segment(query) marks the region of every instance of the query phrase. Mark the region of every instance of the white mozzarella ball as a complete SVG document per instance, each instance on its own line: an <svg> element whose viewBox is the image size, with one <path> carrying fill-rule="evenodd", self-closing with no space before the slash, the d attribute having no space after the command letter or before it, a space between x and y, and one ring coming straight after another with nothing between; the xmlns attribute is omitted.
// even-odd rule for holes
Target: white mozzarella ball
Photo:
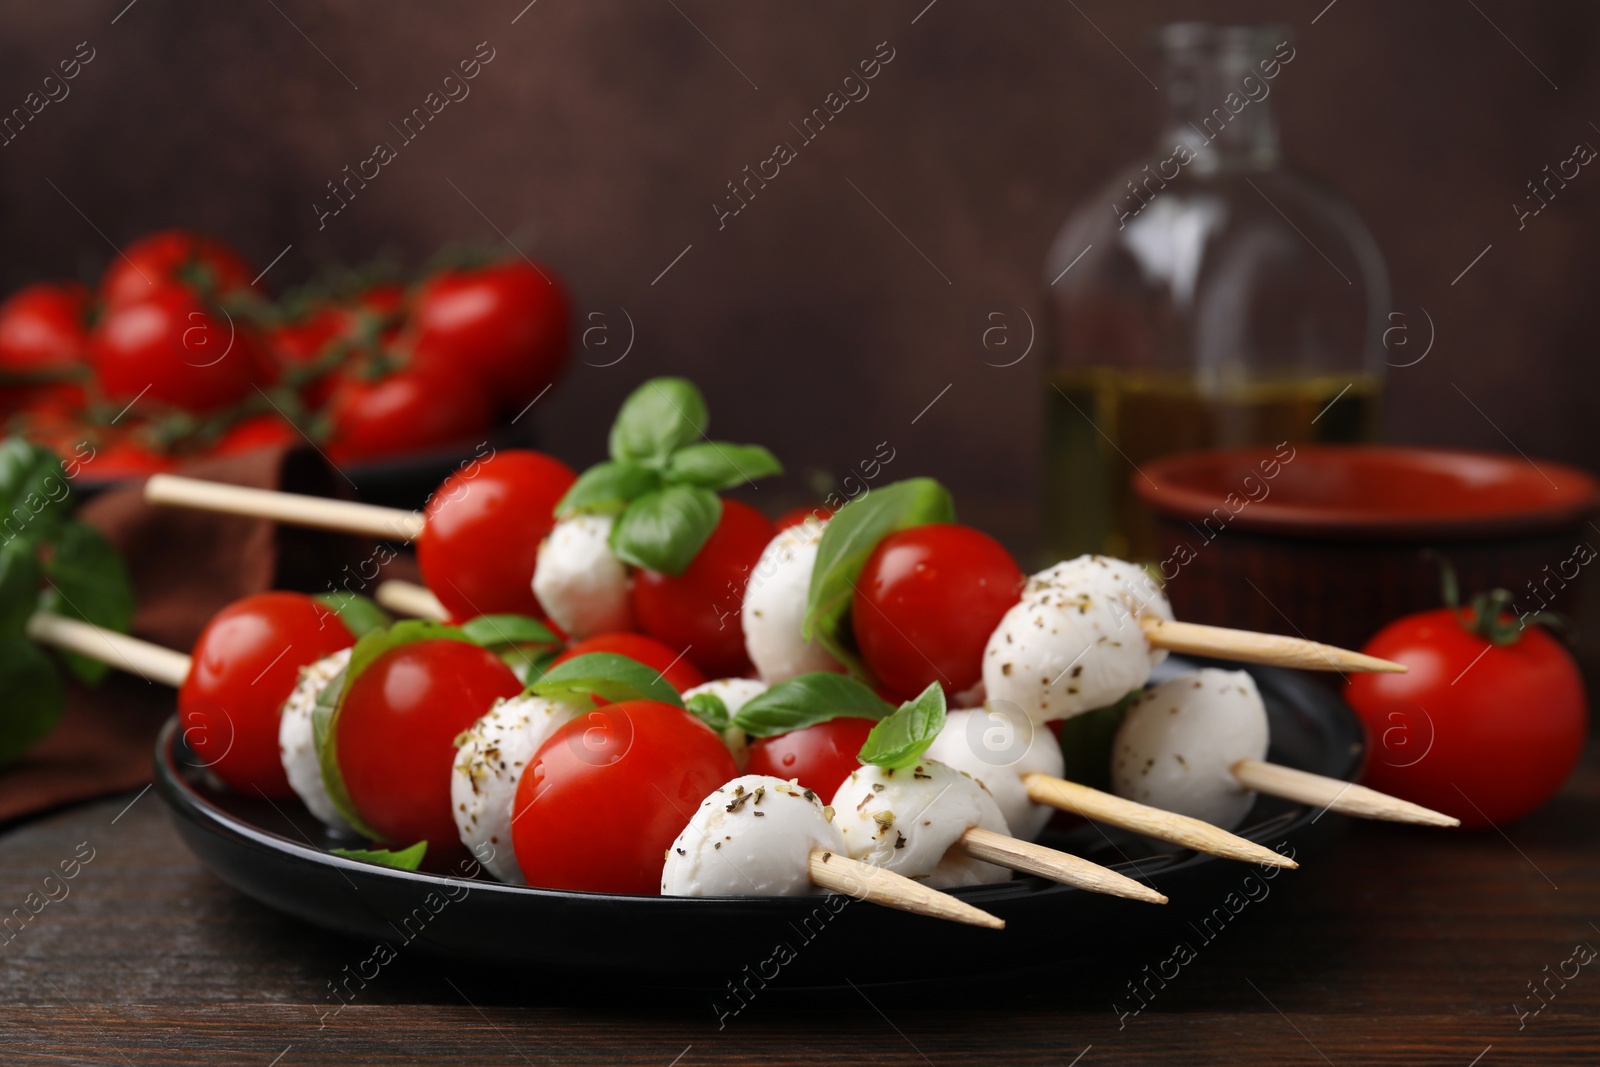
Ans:
<svg viewBox="0 0 1600 1067"><path fill-rule="evenodd" d="M943 764L926 759L914 766L895 771L867 764L851 774L840 786L831 804L849 856L916 880L936 889L1003 882L1013 877L1009 869L975 859L956 846L967 830L977 827L1009 835L1008 825L994 798L974 778Z"/></svg>
<svg viewBox="0 0 1600 1067"><path fill-rule="evenodd" d="M684 691L682 695L685 702L696 695L709 694L721 699L731 719L747 702L767 689L765 684L757 680L740 678L714 680ZM730 725L721 736L741 771L748 762L748 738L741 728Z"/></svg>
<svg viewBox="0 0 1600 1067"><path fill-rule="evenodd" d="M1230 770L1239 759L1265 759L1269 741L1266 709L1249 673L1208 668L1177 677L1151 689L1131 708L1113 742L1112 769L1114 788L1119 795L1166 810L1198 818L1226 829L1236 826L1250 812L1255 794L1241 787Z"/></svg>
<svg viewBox="0 0 1600 1067"><path fill-rule="evenodd" d="M629 574L626 565L611 552L609 538L614 520L610 516L582 515L557 522L540 546L533 581L533 592L548 616L574 640L608 632L625 631L633 629Z"/></svg>
<svg viewBox="0 0 1600 1067"><path fill-rule="evenodd" d="M945 726L925 754L928 758L970 775L987 789L997 804L1013 836L1028 840L1037 839L1056 809L1031 801L1022 779L1033 772L1061 778L1065 770L1062 751L1052 732L1011 705L991 704L981 708L952 711L947 716Z"/></svg>
<svg viewBox="0 0 1600 1067"><path fill-rule="evenodd" d="M705 799L666 854L661 886L663 896L791 896L819 893L809 874L809 856L814 849L843 854L844 844L829 812L815 795L794 782L768 776L746 775L725 784Z"/></svg>
<svg viewBox="0 0 1600 1067"><path fill-rule="evenodd" d="M460 839L493 875L505 883L527 884L515 857L511 834L515 795L522 773L540 747L559 729L578 715L576 708L535 696L521 696L498 702L459 737L451 778L451 804Z"/></svg>
<svg viewBox="0 0 1600 1067"><path fill-rule="evenodd" d="M1030 583L1020 602L1009 609L987 642L983 663L983 681L989 702L1016 705L1038 724L1063 719L1115 703L1129 692L1142 687L1164 654L1150 649L1135 619L1118 598L1098 592L1069 593L1053 586Z"/></svg>
<svg viewBox="0 0 1600 1067"><path fill-rule="evenodd" d="M279 728L280 757L290 785L313 816L333 831L350 832L352 828L334 806L325 786L314 740L313 714L318 696L326 686L343 672L350 659L351 650L344 649L300 669L298 684L282 707Z"/></svg>
<svg viewBox="0 0 1600 1067"><path fill-rule="evenodd" d="M808 672L838 670L840 665L817 640L805 641L800 632L824 524L809 521L782 531L767 545L748 580L741 609L741 621L747 654L761 676L770 686Z"/></svg>
<svg viewBox="0 0 1600 1067"><path fill-rule="evenodd" d="M1138 615L1150 614L1171 621L1173 617L1171 606L1160 585L1144 568L1134 563L1099 555L1084 555L1074 559L1060 562L1030 578L1029 585L1050 586L1069 593L1089 592L1119 598L1131 614Z"/></svg>

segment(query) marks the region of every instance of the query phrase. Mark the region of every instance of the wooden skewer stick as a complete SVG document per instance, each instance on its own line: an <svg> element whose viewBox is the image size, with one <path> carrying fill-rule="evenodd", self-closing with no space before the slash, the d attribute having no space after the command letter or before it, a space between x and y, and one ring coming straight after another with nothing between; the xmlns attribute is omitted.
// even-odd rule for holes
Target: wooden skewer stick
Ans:
<svg viewBox="0 0 1600 1067"><path fill-rule="evenodd" d="M420 585L402 580L386 580L378 585L374 593L375 600L381 606L394 614L441 621L449 621L450 613L430 590Z"/></svg>
<svg viewBox="0 0 1600 1067"><path fill-rule="evenodd" d="M277 492L164 474L150 476L145 487L145 499L149 503L233 514L402 542L414 541L422 532L425 520L421 513L306 495Z"/></svg>
<svg viewBox="0 0 1600 1067"><path fill-rule="evenodd" d="M1036 875L1088 891L1159 904L1169 902L1166 896L1135 880L1088 860L1034 843L1011 837L978 827L967 829L960 841L960 847L972 857L1022 872Z"/></svg>
<svg viewBox="0 0 1600 1067"><path fill-rule="evenodd" d="M1357 784L1253 759L1243 759L1234 764L1231 770L1240 784L1251 790L1313 806L1359 817L1443 827L1459 827L1459 819Z"/></svg>
<svg viewBox="0 0 1600 1067"><path fill-rule="evenodd" d="M1198 819L1159 809L1048 775L1035 773L1024 776L1023 781L1031 800L1153 838L1225 858L1280 867L1297 868L1296 862L1276 852Z"/></svg>
<svg viewBox="0 0 1600 1067"><path fill-rule="evenodd" d="M192 659L187 655L114 631L95 626L72 618L45 613L32 615L27 624L27 635L42 644L73 652L175 688L181 686L190 669Z"/></svg>
<svg viewBox="0 0 1600 1067"><path fill-rule="evenodd" d="M850 858L840 853L814 848L808 856L809 875L816 885L862 900L918 914L999 930L1005 927L1004 921L957 898L885 869Z"/></svg>
<svg viewBox="0 0 1600 1067"><path fill-rule="evenodd" d="M1144 615L1140 620L1141 629L1152 647L1178 652L1243 662L1319 671L1405 673L1409 670L1404 664L1300 638L1166 620Z"/></svg>

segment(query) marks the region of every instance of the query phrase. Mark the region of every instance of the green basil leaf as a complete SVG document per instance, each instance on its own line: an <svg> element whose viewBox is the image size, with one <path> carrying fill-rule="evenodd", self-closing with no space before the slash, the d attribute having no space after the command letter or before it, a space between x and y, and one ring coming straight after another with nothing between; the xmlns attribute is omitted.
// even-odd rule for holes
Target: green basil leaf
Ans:
<svg viewBox="0 0 1600 1067"><path fill-rule="evenodd" d="M905 702L892 714L878 723L870 733L858 756L861 762L891 769L900 769L915 765L943 728L946 718L946 703L942 687L935 681L915 699Z"/></svg>
<svg viewBox="0 0 1600 1067"><path fill-rule="evenodd" d="M591 653L575 657L545 671L540 679L528 688L527 693L588 709L594 706L593 697L598 696L612 702L645 699L683 707L682 698L660 672L622 655L611 653Z"/></svg>
<svg viewBox="0 0 1600 1067"><path fill-rule="evenodd" d="M342 675L323 690L313 711L313 736L325 787L335 808L356 831L373 840L383 840L361 817L350 798L339 765L337 749L337 720L354 681L377 659L386 653L416 642L440 639L473 643L460 629L431 620L411 619L401 621L386 629L372 631L358 639L352 650L350 661Z"/></svg>
<svg viewBox="0 0 1600 1067"><path fill-rule="evenodd" d="M582 473L556 505L555 513L560 519L579 514L614 514L620 512L633 500L661 487L661 475L656 471L629 461L599 463Z"/></svg>
<svg viewBox="0 0 1600 1067"><path fill-rule="evenodd" d="M529 686L541 679L561 650L559 647L547 648L538 648L530 646L512 646L496 650L496 653L524 686Z"/></svg>
<svg viewBox="0 0 1600 1067"><path fill-rule="evenodd" d="M67 512L64 502L70 492L70 483L57 456L49 450L32 444L20 437L10 437L0 442L0 538L7 541L20 537L35 541L49 540L65 520Z"/></svg>
<svg viewBox="0 0 1600 1067"><path fill-rule="evenodd" d="M374 631L393 625L393 618L369 598L361 595L345 592L316 595L312 598L334 613L354 638L359 639Z"/></svg>
<svg viewBox="0 0 1600 1067"><path fill-rule="evenodd" d="M673 576L685 570L714 531L721 517L722 505L716 494L707 489L669 485L664 489L649 493L632 502L614 525L610 535L610 547L618 558L631 565Z"/></svg>
<svg viewBox="0 0 1600 1067"><path fill-rule="evenodd" d="M746 702L734 717L733 723L752 737L774 736L842 717L852 717L881 720L892 712L892 706L861 681L847 675L829 672L814 672L801 675L777 684Z"/></svg>
<svg viewBox="0 0 1600 1067"><path fill-rule="evenodd" d="M333 854L354 860L406 870L418 871L426 853L428 842L423 840L401 850L375 849L370 850L334 848L327 850Z"/></svg>
<svg viewBox="0 0 1600 1067"><path fill-rule="evenodd" d="M35 543L20 537L0 544L0 639L24 636L28 620L36 610L40 596L41 573Z"/></svg>
<svg viewBox="0 0 1600 1067"><path fill-rule="evenodd" d="M1112 791L1111 770L1114 737L1132 706L1143 695L1143 690L1134 690L1115 704L1072 716L1061 722L1059 738L1065 765L1064 778L1103 791Z"/></svg>
<svg viewBox="0 0 1600 1067"><path fill-rule="evenodd" d="M824 529L810 585L802 630L803 637L818 639L827 650L857 674L865 671L847 639L849 611L857 579L878 542L888 535L917 526L955 521L954 504L948 491L936 480L916 477L876 489L842 507Z"/></svg>
<svg viewBox="0 0 1600 1067"><path fill-rule="evenodd" d="M48 581L37 604L40 610L78 619L106 629L124 633L131 627L134 611L134 595L127 571L117 552L98 529L83 522L71 521L60 524L43 559L43 575ZM85 683L95 684L108 672L110 666L75 653L62 651L58 654L71 672Z"/></svg>
<svg viewBox="0 0 1600 1067"><path fill-rule="evenodd" d="M55 727L65 709L65 693L60 676L48 655L26 638L12 636L0 640L0 693L4 693L4 711L0 718L0 767L18 759Z"/></svg>
<svg viewBox="0 0 1600 1067"><path fill-rule="evenodd" d="M705 442L687 446L673 453L666 468L666 477L672 482L715 490L727 489L752 482L756 479L783 473L782 465L768 449L755 445L741 445L724 442Z"/></svg>
<svg viewBox="0 0 1600 1067"><path fill-rule="evenodd" d="M493 614L474 618L460 625L459 629L472 642L486 648L497 649L503 646L532 645L558 645L563 642L545 623L530 617L512 614Z"/></svg>
<svg viewBox="0 0 1600 1067"><path fill-rule="evenodd" d="M685 708L718 734L727 729L731 722L726 704L720 697L712 693L700 693L689 698L685 703Z"/></svg>
<svg viewBox="0 0 1600 1067"><path fill-rule="evenodd" d="M703 438L710 420L704 399L698 388L684 378L664 377L645 381L623 402L610 433L609 449L612 460L632 461L660 468L674 451Z"/></svg>

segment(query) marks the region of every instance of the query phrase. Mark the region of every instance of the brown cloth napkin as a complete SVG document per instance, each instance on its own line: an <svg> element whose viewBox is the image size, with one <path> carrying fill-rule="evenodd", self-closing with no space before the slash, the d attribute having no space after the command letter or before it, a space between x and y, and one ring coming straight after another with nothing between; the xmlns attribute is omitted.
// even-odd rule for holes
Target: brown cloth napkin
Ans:
<svg viewBox="0 0 1600 1067"><path fill-rule="evenodd" d="M268 521L146 505L140 483L102 491L79 508L78 517L99 527L120 551L132 577L138 602L133 633L157 644L188 651L209 617L241 596L275 588L316 593L338 588L345 566L354 567L372 551L360 538L283 526ZM95 689L71 684L67 712L55 731L19 762L0 771L0 825L66 805L134 788L150 780L153 741L162 721L174 711L174 692L137 678L112 676ZM279 448L188 464L181 474L241 485L325 496L350 497L350 485L312 450ZM408 556L400 558L385 576L414 576Z"/></svg>

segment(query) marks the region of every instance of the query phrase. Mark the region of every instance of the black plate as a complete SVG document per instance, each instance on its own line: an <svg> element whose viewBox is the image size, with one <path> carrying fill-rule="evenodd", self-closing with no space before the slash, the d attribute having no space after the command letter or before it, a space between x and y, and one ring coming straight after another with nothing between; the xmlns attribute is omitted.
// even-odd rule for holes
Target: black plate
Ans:
<svg viewBox="0 0 1600 1067"><path fill-rule="evenodd" d="M157 741L155 781L188 845L218 877L270 907L343 935L495 966L532 965L543 974L583 974L717 986L781 964L788 982L835 983L846 965L859 976L867 946L929 945L930 951L875 951L868 962L874 981L923 979L1001 969L1040 959L1069 960L1158 936L1266 873L1259 868L1165 847L1124 832L1082 823L1066 831L1053 827L1040 839L1147 881L1172 899L1166 907L1131 902L1032 878L956 891L957 895L1007 921L1000 932L943 922L851 901L834 911L820 898L686 898L618 896L546 890L380 867L333 856L320 847L353 843L331 840L297 801L272 802L212 788L181 745L174 718ZM1359 768L1363 743L1359 722L1329 690L1304 676L1269 668L1251 668L1267 705L1272 737L1270 759L1284 765L1349 780ZM1237 833L1305 861L1343 824L1339 817L1263 796ZM1272 876L1293 879L1297 872L1273 869Z"/></svg>

